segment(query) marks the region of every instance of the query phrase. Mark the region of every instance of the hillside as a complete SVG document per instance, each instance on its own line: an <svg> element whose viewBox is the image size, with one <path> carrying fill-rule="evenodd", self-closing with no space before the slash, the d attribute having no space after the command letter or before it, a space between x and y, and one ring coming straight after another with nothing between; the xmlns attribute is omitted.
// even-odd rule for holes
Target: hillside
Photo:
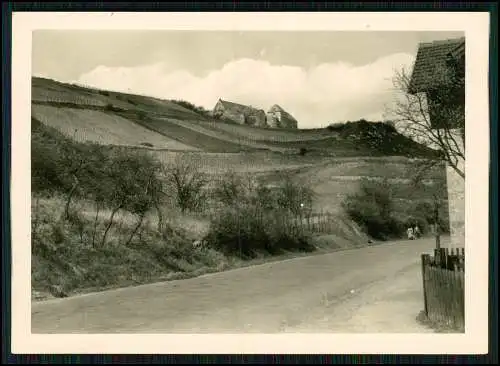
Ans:
<svg viewBox="0 0 500 366"><path fill-rule="evenodd" d="M249 173L270 184L280 179L280 172L286 171L302 182L307 178L308 184L317 194L315 210L341 212L340 203L346 195L355 192L361 179L366 177L391 179L401 188L399 198L402 206L413 197L408 198L408 173L412 170L413 158L432 156L435 152L424 147L400 134L390 124L370 122L364 120L331 125L326 128L304 129L257 128L219 120L210 119L205 111L188 102L161 100L156 98L87 88L62 83L47 79L33 78L32 107L33 118L74 140L135 149L146 149L162 163L172 163L179 156L185 156L202 171L215 177L229 170L242 173ZM444 180L444 175L439 173L433 177L438 180ZM423 198L428 197L430 192L417 192Z"/></svg>
<svg viewBox="0 0 500 366"><path fill-rule="evenodd" d="M134 147L147 145L151 148L163 150L197 150L212 153L226 153L266 151L297 154L302 148L303 152L334 157L365 156L427 156L433 153L401 135L389 126L379 123L358 122L345 124L343 127L306 130L261 128L239 125L229 122L210 119L206 114L187 107L189 103L182 103L143 96L86 88L41 78L32 78L32 99L33 113L36 118L72 138L100 143Z"/></svg>
<svg viewBox="0 0 500 366"><path fill-rule="evenodd" d="M343 209L346 197L358 193L365 179L390 182L394 216L402 227L417 214L421 220L424 215L416 210L419 205L431 201L435 191L432 186L416 188L409 182L416 158L432 156L433 152L401 135L389 124L360 121L307 130L251 127L209 118L209 113L188 103L87 88L33 77L31 133L32 168L33 286L38 291L54 291L54 286L68 292L74 292L136 284L162 279L182 278L243 265L249 261L213 247L202 249L193 248L192 242L206 238L219 220L223 221L251 222L259 218L250 211L245 211L247 201L243 201L242 211L226 211L222 217L212 195L225 181L227 172L231 171L267 190L282 189L287 180L311 191L313 195L307 225L313 225L312 242L303 242L296 232L284 232L286 240L271 242L260 255L262 260L279 252L273 251L273 245L285 245L284 253L295 255L302 251L308 252L313 242L316 249L328 251L369 245L365 228L351 219ZM142 197L142 193L132 195L115 207L113 201L124 192L144 188L146 174L136 174L139 169L148 169L150 155L164 167L182 158L192 170L203 174L207 181L204 191L208 197L206 205L200 212L183 212L168 191L161 204L144 211L129 202ZM283 217L275 198L264 196L262 202L271 205L273 211L263 227L271 232L291 229L273 220ZM444 170L434 169L428 175L433 182L445 182ZM166 184L169 169L159 170L159 184ZM63 219L69 198L72 198L70 213ZM441 216L446 219L446 209Z"/></svg>

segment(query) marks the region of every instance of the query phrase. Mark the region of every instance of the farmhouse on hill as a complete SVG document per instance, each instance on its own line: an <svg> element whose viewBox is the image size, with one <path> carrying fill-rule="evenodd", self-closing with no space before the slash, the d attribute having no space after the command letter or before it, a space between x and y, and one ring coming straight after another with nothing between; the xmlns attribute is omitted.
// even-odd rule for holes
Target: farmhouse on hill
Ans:
<svg viewBox="0 0 500 366"><path fill-rule="evenodd" d="M248 106L227 101L219 99L213 110L213 115L218 118L223 117L231 120L236 122L240 124L244 124L259 127L266 127L266 115L264 110L258 109Z"/></svg>
<svg viewBox="0 0 500 366"><path fill-rule="evenodd" d="M435 131L442 131L444 136L451 135L461 155L465 157L465 94L464 83L450 84L449 80L462 80L465 76L465 37L457 39L453 39L420 44L410 81L409 90L410 94L425 93L427 100L431 128ZM464 180L449 164L446 169L451 237L451 246L464 248L465 242L465 189ZM457 155L457 166L464 172L465 161ZM439 113L443 108L453 113Z"/></svg>
<svg viewBox="0 0 500 366"><path fill-rule="evenodd" d="M285 128L297 128L298 123L296 119L278 105L272 106L266 114L264 110L245 105L240 104L219 99L213 110L213 116L217 118L223 117L238 123L258 127Z"/></svg>
<svg viewBox="0 0 500 366"><path fill-rule="evenodd" d="M292 128L296 129L298 127L298 123L296 119L282 108L276 104L271 107L267 114L267 123L269 127L286 128Z"/></svg>

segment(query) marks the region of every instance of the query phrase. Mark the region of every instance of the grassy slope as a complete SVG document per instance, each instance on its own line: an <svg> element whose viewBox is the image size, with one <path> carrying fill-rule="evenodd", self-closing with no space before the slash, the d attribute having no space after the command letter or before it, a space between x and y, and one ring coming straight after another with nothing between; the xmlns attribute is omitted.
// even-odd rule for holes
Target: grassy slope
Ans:
<svg viewBox="0 0 500 366"><path fill-rule="evenodd" d="M251 141L278 142L308 141L315 140L325 137L331 137L332 133L325 129L306 129L302 130L294 129L262 128L255 128L242 125L215 120L208 121L199 121L195 123L218 132L225 132L233 136L238 136L238 135Z"/></svg>
<svg viewBox="0 0 500 366"><path fill-rule="evenodd" d="M155 148L177 150L195 150L194 148L160 135L129 120L112 113L107 113L99 111L87 109L80 109L33 104L32 107L32 116L48 126L55 128L66 135L73 138L77 141L88 141L103 144L134 146L138 146L142 143L147 143L152 144Z"/></svg>
<svg viewBox="0 0 500 366"><path fill-rule="evenodd" d="M405 178L413 163L407 158L386 156L422 153L421 148L411 143L400 135L374 129L356 130L356 124L334 131L324 129L308 130L284 130L252 128L219 121L215 122L171 102L152 98L111 92L103 94L42 79L33 79L33 107L35 114L48 116L44 123L70 135L71 130L84 128L87 139L98 139L100 135L106 136L103 143L131 146L150 141L156 147L182 147L186 152L166 151L150 151L160 160L167 163L180 154L189 156L204 172L216 175L228 169L243 172L250 172L271 184L279 178L279 170L290 170L298 180L307 181L317 194L315 209L333 212L338 216L338 226L323 246L330 248L357 245L366 238L341 212L340 203L345 195L355 191L361 177ZM173 253L179 249L149 246L126 248L121 256L128 259L124 262L111 263L123 248L116 246L116 251L105 254L81 252L73 261L89 256L110 270L116 265L112 283L106 283L106 276L97 278L95 283L96 287L119 286L131 283L147 282L151 277L172 278L191 275L242 264L238 263L228 264L228 260L215 253L203 254L190 252L191 264L187 265L183 262L162 264L150 254L158 250ZM185 235L188 239L199 236L198 228L208 224L202 219L177 216L175 225L190 222ZM55 264L34 258L34 275L40 286L48 274L47 269ZM78 277L72 269L57 266L57 271L51 273L50 281L56 281L56 276L67 276L76 282ZM43 201L47 214L53 216L61 205L60 198L53 197ZM38 105L36 101L56 103L61 101L75 105L80 109L58 108ZM407 185L404 181L398 181L398 198L411 199ZM137 275L133 278L126 278L126 267L141 257L137 264ZM103 107L110 103L124 110L120 112L104 112ZM302 157L296 152L302 146L311 152ZM280 151L292 151L292 154L259 150L264 147ZM91 218L95 212L88 205L86 211ZM146 113L147 118L140 118L138 110ZM70 242L75 245L78 239L71 237ZM149 239L158 241L154 234L150 234ZM112 255L109 264L103 258ZM406 203L402 203L400 210L404 211ZM149 225L155 226L153 217ZM425 196L426 191L418 193ZM203 151L195 152L188 149Z"/></svg>
<svg viewBox="0 0 500 366"><path fill-rule="evenodd" d="M312 188L316 195L314 211L325 211L341 215L342 211L341 204L345 197L358 191L360 181L364 178L375 179L387 179L392 183L393 191L393 197L396 202L396 209L402 213L406 212L411 205L420 200L431 200L433 190L422 188L415 189L409 180L413 165L413 160L403 157L381 157L377 158L361 158L329 159L315 165L305 166L290 170L296 180ZM280 173L275 171L261 173L260 179L272 186L280 180ZM429 179L439 181L446 180L445 171L437 168L429 173Z"/></svg>
<svg viewBox="0 0 500 366"><path fill-rule="evenodd" d="M350 124L335 130L322 129L298 130L262 129L219 121L210 120L201 114L196 113L173 102L149 97L104 91L97 91L60 83L45 79L33 78L33 103L48 102L54 105L61 102L77 105L84 109L86 105L93 108L101 108L110 104L123 110L115 113L160 135L159 139L164 137L206 152L233 153L243 151L267 150L284 152L297 151L304 148L311 152L325 154L337 157L356 156L419 155L428 153L421 146L386 128L380 124L367 123L363 124ZM112 130L112 126L103 126L107 121L102 121L102 128ZM144 141L134 141L130 145L137 145ZM143 113L146 117L142 117L137 113ZM132 134L127 141L133 138Z"/></svg>
<svg viewBox="0 0 500 366"><path fill-rule="evenodd" d="M203 117L175 103L154 98L137 95L107 91L100 91L63 83L48 79L36 78L32 78L32 102L68 103L92 106L103 106L110 104L125 110L140 110L152 114L158 114L167 116L171 118L191 119L196 118L198 119Z"/></svg>
<svg viewBox="0 0 500 366"><path fill-rule="evenodd" d="M138 118L138 116L133 113L121 112L119 114L124 116L138 124L158 133L159 134L168 138L176 140L186 145L192 146L198 149L208 152L226 152L230 153L253 150L253 149L247 146L242 146L236 143L201 133L185 127L171 121L169 118L153 116L143 119Z"/></svg>

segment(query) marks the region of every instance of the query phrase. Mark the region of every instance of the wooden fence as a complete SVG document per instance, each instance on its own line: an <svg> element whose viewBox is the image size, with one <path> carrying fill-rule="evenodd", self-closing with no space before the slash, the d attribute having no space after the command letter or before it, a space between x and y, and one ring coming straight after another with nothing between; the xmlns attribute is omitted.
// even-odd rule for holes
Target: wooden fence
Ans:
<svg viewBox="0 0 500 366"><path fill-rule="evenodd" d="M443 248L434 252L434 256L427 254L422 254L422 268L424 303L424 309L428 319L435 323L447 325L453 328L463 330L465 321L465 308L464 303L465 299L464 286L465 254L463 249L454 249Z"/></svg>

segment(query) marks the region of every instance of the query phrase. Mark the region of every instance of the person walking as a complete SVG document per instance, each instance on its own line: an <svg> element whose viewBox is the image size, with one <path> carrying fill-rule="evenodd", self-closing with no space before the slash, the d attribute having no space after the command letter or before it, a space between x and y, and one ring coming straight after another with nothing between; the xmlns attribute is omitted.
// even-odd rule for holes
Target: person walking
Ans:
<svg viewBox="0 0 500 366"><path fill-rule="evenodd" d="M408 241L409 240L413 240L414 238L413 228L410 226L407 230Z"/></svg>
<svg viewBox="0 0 500 366"><path fill-rule="evenodd" d="M420 230L418 226L419 225L415 225L414 230L414 234L415 238L419 238L421 233L420 234Z"/></svg>

